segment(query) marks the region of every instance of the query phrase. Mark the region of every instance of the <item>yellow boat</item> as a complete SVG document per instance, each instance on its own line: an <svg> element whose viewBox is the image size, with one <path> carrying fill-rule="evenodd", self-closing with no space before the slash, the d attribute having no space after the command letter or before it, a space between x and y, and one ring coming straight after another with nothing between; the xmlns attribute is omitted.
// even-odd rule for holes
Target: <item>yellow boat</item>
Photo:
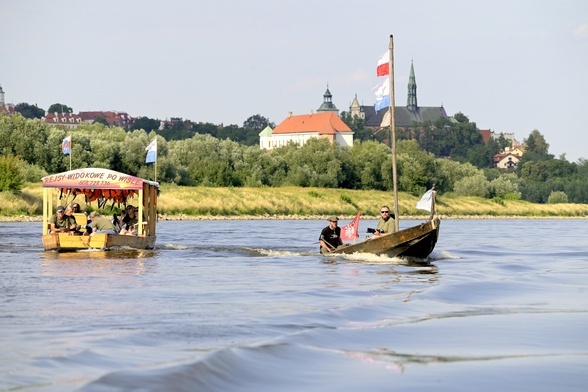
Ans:
<svg viewBox="0 0 588 392"><path fill-rule="evenodd" d="M54 251L74 251L90 249L110 249L116 247L125 247L137 249L153 249L156 239L157 207L157 199L159 192L159 183L107 169L97 168L83 168L46 176L42 178L43 188L43 231L42 240L44 249ZM66 205L61 199L73 201L77 197L84 198L87 205L94 202L98 203L98 209L106 207L109 202L111 206L118 205L134 204L138 205L138 216L137 235L128 235L97 233L90 235L70 235L73 233L50 233L50 220L58 204ZM74 214L77 223L81 226L86 226L86 214Z"/></svg>

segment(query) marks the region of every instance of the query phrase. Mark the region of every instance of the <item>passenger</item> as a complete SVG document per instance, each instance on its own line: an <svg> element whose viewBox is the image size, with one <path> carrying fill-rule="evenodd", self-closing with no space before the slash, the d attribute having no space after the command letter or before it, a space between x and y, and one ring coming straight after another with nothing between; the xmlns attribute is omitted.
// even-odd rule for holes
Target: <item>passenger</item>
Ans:
<svg viewBox="0 0 588 392"><path fill-rule="evenodd" d="M71 206L74 214L75 213L82 213L82 211L79 204L78 203L74 203Z"/></svg>
<svg viewBox="0 0 588 392"><path fill-rule="evenodd" d="M75 221L72 217L65 214L65 208L62 206L58 206L56 210L56 214L53 215L49 222L50 224L50 233L56 233L69 232L75 230L76 226Z"/></svg>
<svg viewBox="0 0 588 392"><path fill-rule="evenodd" d="M120 233L121 229L121 220L117 214L115 212L111 221L116 231Z"/></svg>
<svg viewBox="0 0 588 392"><path fill-rule="evenodd" d="M396 232L395 225L395 217L393 213L391 213L390 209L387 205L381 206L380 212L381 216L378 222L377 228L374 234L375 237L379 236L382 234L388 234Z"/></svg>
<svg viewBox="0 0 588 392"><path fill-rule="evenodd" d="M136 227L138 222L137 214L135 206L129 205L126 209L126 213L122 221L122 226L120 234L127 235L137 235Z"/></svg>
<svg viewBox="0 0 588 392"><path fill-rule="evenodd" d="M97 233L118 234L114 226L111 221L107 218L102 216L99 212L95 211L90 214L90 216L92 229L92 233L89 235L93 235Z"/></svg>
<svg viewBox="0 0 588 392"><path fill-rule="evenodd" d="M82 235L82 233L80 230L81 226L77 224L77 222L75 216L73 216L74 211L72 206L68 205L65 209L65 215L70 218L70 219L73 223L73 228L70 233L73 235Z"/></svg>
<svg viewBox="0 0 588 392"><path fill-rule="evenodd" d="M338 222L338 217L334 216L328 217L329 225L323 229L321 233L319 238L320 246L320 252L324 254L330 253L339 246L343 244L341 237L341 228L337 226Z"/></svg>

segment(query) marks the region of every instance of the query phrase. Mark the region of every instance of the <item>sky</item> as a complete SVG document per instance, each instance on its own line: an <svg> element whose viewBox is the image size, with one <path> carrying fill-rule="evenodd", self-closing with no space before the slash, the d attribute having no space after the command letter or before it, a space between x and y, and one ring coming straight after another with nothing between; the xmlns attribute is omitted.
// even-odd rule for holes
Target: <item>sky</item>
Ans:
<svg viewBox="0 0 588 392"><path fill-rule="evenodd" d="M260 114L278 125L289 113L305 114L320 107L327 85L339 110L347 112L356 93L360 104L373 105L375 97L371 90L384 79L376 77L376 62L387 50L391 34L394 38L395 96L396 106L406 105L408 77L412 60L415 71L419 106L443 106L450 116L461 111L481 129L512 133L522 142L536 128L550 145L549 152L573 162L588 155L588 0L463 0L364 1L348 0L238 0L198 1L109 0L91 1L65 0L4 1L0 13L0 81L7 103L30 103L47 110L54 103L63 103L78 111L114 110L157 119L179 117L196 122L242 125L251 115Z"/></svg>

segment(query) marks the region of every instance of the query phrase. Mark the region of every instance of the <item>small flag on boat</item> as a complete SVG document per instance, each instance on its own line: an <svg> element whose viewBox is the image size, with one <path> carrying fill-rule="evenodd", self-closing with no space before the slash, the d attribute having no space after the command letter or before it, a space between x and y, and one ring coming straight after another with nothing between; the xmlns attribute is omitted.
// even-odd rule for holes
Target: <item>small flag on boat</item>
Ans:
<svg viewBox="0 0 588 392"><path fill-rule="evenodd" d="M63 139L62 144L62 153L65 155L70 155L71 153L71 135Z"/></svg>
<svg viewBox="0 0 588 392"><path fill-rule="evenodd" d="M155 138L146 148L147 153L146 158L146 163L152 163L157 161L157 138Z"/></svg>
<svg viewBox="0 0 588 392"><path fill-rule="evenodd" d="M432 207L433 195L433 189L429 189L416 204L416 208L418 209L425 210L431 212Z"/></svg>
<svg viewBox="0 0 588 392"><path fill-rule="evenodd" d="M389 70L390 54L389 50L387 50L382 57L378 59L376 73L377 71L377 76L384 76L389 74Z"/></svg>
<svg viewBox="0 0 588 392"><path fill-rule="evenodd" d="M359 238L358 229L359 223L360 213L359 211L353 221L346 225L342 227L341 232L341 239L350 241Z"/></svg>

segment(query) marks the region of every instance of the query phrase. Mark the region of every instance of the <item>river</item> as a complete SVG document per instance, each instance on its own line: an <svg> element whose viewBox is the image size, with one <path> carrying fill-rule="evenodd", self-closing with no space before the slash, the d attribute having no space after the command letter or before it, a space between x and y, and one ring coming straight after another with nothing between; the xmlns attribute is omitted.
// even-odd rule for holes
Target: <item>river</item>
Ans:
<svg viewBox="0 0 588 392"><path fill-rule="evenodd" d="M59 254L42 251L39 223L0 223L0 390L53 391L391 391L586 391L588 382L588 220L442 220L439 242L427 263L408 263L400 259L362 255L319 256L317 237L327 221L309 220L225 220L221 221L160 221L156 249L147 251L118 250ZM360 230L375 226L375 221L360 221ZM415 225L418 221L404 221L401 226Z"/></svg>

